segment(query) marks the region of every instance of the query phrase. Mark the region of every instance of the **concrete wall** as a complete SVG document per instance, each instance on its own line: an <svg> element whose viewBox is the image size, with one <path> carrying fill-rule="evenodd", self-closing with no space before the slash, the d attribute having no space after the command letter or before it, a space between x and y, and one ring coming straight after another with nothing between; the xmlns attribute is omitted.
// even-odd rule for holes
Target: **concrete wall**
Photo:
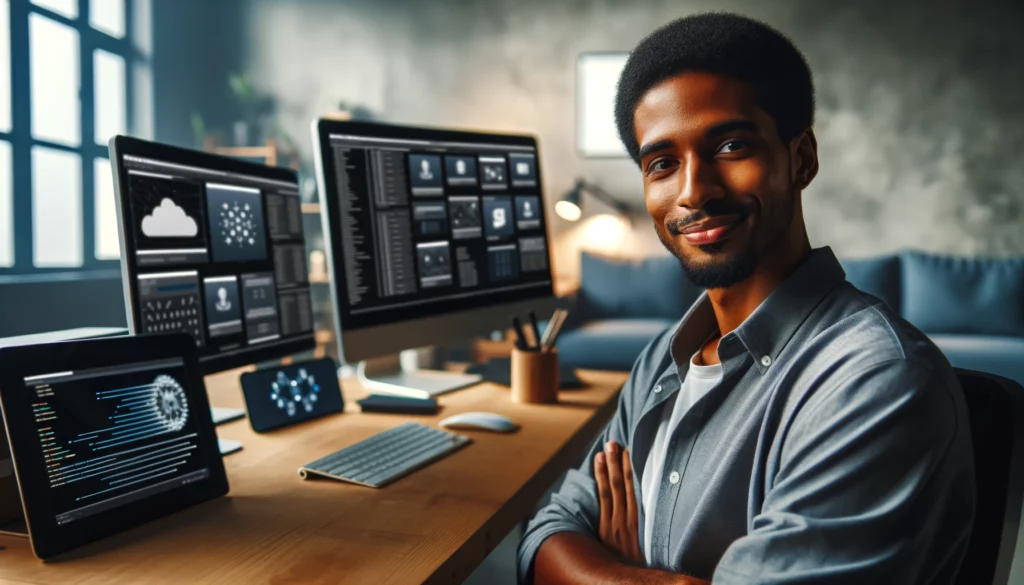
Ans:
<svg viewBox="0 0 1024 585"><path fill-rule="evenodd" d="M966 256L1024 254L1024 168L1018 155L1024 148L1024 69L1009 64L1024 62L1024 46L1017 38L1024 5L1010 1L987 2L847 0L726 1L636 0L629 2L565 0L241 0L247 35L243 57L263 88L278 96L283 124L309 153L308 122L343 99L365 104L387 121L536 132L539 136L549 204L580 175L598 182L643 213L641 176L629 160L582 160L574 150L574 76L576 56L583 51L628 50L650 31L674 17L709 9L735 10L764 20L789 34L807 55L816 77L821 174L805 195L805 208L813 245L831 245L842 256L866 256L911 247ZM578 251L587 231L601 233L602 226L570 225L555 219L557 270L571 274L576 272ZM619 247L629 254L662 253L646 215L639 216Z"/></svg>

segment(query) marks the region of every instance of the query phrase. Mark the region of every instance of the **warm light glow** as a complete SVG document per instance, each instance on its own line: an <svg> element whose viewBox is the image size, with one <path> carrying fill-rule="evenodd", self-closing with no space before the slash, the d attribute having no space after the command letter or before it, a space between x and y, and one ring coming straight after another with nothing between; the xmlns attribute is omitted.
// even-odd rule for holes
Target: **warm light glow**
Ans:
<svg viewBox="0 0 1024 585"><path fill-rule="evenodd" d="M629 229L628 222L621 216L607 213L597 215L586 220L581 227L583 231L582 247L589 251L602 253L608 255L618 255L622 253L622 246Z"/></svg>
<svg viewBox="0 0 1024 585"><path fill-rule="evenodd" d="M582 212L579 206L568 201L556 201L555 208L556 213L563 219L570 222L578 221L582 215Z"/></svg>

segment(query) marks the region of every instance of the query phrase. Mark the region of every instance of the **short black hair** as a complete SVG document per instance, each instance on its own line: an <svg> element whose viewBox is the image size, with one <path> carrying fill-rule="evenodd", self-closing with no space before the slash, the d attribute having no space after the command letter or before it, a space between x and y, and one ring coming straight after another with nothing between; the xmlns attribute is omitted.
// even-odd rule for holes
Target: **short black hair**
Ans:
<svg viewBox="0 0 1024 585"><path fill-rule="evenodd" d="M748 83L754 87L758 105L774 118L781 138L787 144L814 123L814 91L811 73L804 57L791 41L778 31L762 22L737 14L713 12L683 17L660 28L641 41L628 58L619 81L615 106L616 121L620 137L631 157L639 163L639 145L635 137L634 116L636 105L650 89L667 79L686 72L706 72L727 75Z"/></svg>

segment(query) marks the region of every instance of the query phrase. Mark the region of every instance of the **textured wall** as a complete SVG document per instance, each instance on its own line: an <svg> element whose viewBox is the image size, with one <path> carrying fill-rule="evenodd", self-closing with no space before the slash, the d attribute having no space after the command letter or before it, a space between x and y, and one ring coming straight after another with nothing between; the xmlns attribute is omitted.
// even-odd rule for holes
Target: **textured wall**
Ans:
<svg viewBox="0 0 1024 585"><path fill-rule="evenodd" d="M863 256L911 247L967 255L1024 254L1024 115L1024 44L1019 41L1024 4L1007 0L990 2L846 0L709 1L691 0L634 0L630 2L542 0L244 0L247 66L281 101L284 125L308 148L309 121L344 98L365 104L389 121L527 131L539 134L549 203L580 175L596 180L643 213L640 175L629 160L582 160L574 148L574 77L576 56L580 51L627 50L655 27L677 16L710 9L734 10L762 19L790 35L807 56L816 77L819 104L817 126L822 171L805 196L805 211L813 245L832 245L841 256ZM573 274L582 233L601 228L567 225L555 219L557 268ZM639 216L621 246L630 254L661 252L646 216Z"/></svg>

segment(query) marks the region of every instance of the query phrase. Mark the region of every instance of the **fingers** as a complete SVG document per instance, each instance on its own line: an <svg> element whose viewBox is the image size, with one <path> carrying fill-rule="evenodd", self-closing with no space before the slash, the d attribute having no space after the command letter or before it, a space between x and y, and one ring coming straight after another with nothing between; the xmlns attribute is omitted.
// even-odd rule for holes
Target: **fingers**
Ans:
<svg viewBox="0 0 1024 585"><path fill-rule="evenodd" d="M605 458L612 502L612 524L621 529L625 524L626 514L625 490L622 467L622 448L615 442L609 442L605 448Z"/></svg>
<svg viewBox="0 0 1024 585"><path fill-rule="evenodd" d="M597 487L598 500L600 505L599 536L602 542L606 542L610 532L612 517L613 503L607 470L607 459L604 452L598 452L594 458L594 474Z"/></svg>
<svg viewBox="0 0 1024 585"><path fill-rule="evenodd" d="M629 542L629 555L634 562L641 563L645 560L639 545L638 502L635 494L631 461L631 452L627 449L623 449L622 459L623 473L625 485L625 494L627 521L627 527Z"/></svg>
<svg viewBox="0 0 1024 585"><path fill-rule="evenodd" d="M625 508L627 515L627 523L634 528L638 526L638 521L637 500L635 496L633 478L633 472L631 464L630 453L628 449L623 449L621 458L624 482Z"/></svg>

